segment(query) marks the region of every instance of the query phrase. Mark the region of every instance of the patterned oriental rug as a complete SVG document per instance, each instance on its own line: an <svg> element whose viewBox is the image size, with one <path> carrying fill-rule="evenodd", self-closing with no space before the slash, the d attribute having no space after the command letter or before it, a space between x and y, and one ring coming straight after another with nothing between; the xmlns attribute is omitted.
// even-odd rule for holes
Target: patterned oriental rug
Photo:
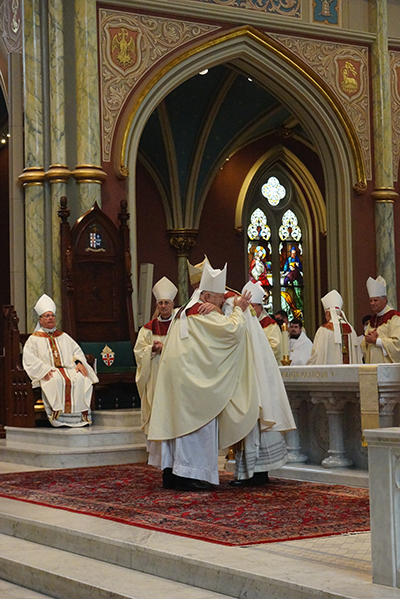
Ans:
<svg viewBox="0 0 400 599"><path fill-rule="evenodd" d="M274 479L267 485L258 488L236 489L228 485L233 475L223 472L220 477L220 485L215 491L196 493L162 489L160 472L144 464L124 465L41 471L0 475L0 496L107 519L130 525L225 545L238 546L332 535L369 530L369 505L368 490L338 486Z"/></svg>

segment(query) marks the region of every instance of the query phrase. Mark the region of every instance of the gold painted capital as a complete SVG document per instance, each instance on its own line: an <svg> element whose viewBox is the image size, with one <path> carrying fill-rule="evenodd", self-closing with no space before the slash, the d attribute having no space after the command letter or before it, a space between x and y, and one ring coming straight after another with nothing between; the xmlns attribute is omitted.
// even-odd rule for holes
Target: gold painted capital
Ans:
<svg viewBox="0 0 400 599"><path fill-rule="evenodd" d="M195 245L196 241L196 237L198 233L198 229L171 229L167 231L170 243L177 251L178 257L188 257L191 248Z"/></svg>
<svg viewBox="0 0 400 599"><path fill-rule="evenodd" d="M107 175L100 166L88 164L79 164L71 174L76 179L77 183L92 183L101 184L107 179Z"/></svg>
<svg viewBox="0 0 400 599"><path fill-rule="evenodd" d="M379 188L375 188L371 195L373 199L374 199L376 203L393 203L399 198L399 194L391 187L383 187Z"/></svg>
<svg viewBox="0 0 400 599"><path fill-rule="evenodd" d="M70 170L68 169L67 165L55 164L49 167L45 174L45 180L50 182L51 184L56 183L67 183L72 174Z"/></svg>
<svg viewBox="0 0 400 599"><path fill-rule="evenodd" d="M45 177L44 167L26 167L18 178L21 183L25 186L43 185Z"/></svg>

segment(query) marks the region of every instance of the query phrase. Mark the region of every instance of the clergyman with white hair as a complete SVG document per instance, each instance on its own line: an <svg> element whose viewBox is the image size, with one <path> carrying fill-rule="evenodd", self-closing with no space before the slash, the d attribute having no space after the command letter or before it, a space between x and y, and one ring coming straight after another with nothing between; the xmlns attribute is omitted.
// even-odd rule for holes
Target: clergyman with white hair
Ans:
<svg viewBox="0 0 400 599"><path fill-rule="evenodd" d="M23 367L32 381L32 387L41 387L44 405L49 420L54 427L64 426L79 427L91 424L90 417L90 408L92 393L92 384L98 382L98 377L88 363L83 352L79 346L68 334L56 329L56 307L54 301L44 293L37 302L34 309L40 319L34 333L29 337L24 346L23 353Z"/></svg>
<svg viewBox="0 0 400 599"><path fill-rule="evenodd" d="M354 329L348 321L343 310L343 300L340 294L336 290L332 290L321 299L325 315L326 322L317 330L312 347L311 356L306 365L311 365L362 364L362 355L357 336Z"/></svg>
<svg viewBox="0 0 400 599"><path fill-rule="evenodd" d="M370 304L373 315L368 324L365 332L364 339L361 344L361 348L364 355L365 364L388 363L400 363L400 313L394 310L388 303L386 287L386 280L379 275L376 280L369 276L367 283L367 288L370 300Z"/></svg>

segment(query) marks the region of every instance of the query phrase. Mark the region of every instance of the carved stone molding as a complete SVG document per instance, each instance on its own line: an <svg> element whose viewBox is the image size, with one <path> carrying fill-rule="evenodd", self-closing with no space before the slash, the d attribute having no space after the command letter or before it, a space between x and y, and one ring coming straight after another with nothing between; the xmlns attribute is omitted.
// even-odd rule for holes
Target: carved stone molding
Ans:
<svg viewBox="0 0 400 599"><path fill-rule="evenodd" d="M393 173L394 181L398 181L398 174L400 155L400 51L390 51L389 54L391 79L392 117L392 135L393 157Z"/></svg>
<svg viewBox="0 0 400 599"><path fill-rule="evenodd" d="M309 38L302 38L269 33L269 35L297 56L323 80L335 94L353 125L359 141L364 162L366 176L367 180L372 180L372 166L370 136L370 97L369 93L370 83L368 61L368 47L332 42L327 42Z"/></svg>
<svg viewBox="0 0 400 599"><path fill-rule="evenodd" d="M198 229L172 229L167 231L167 235L168 233L170 243L177 251L178 257L188 257L191 249L195 245L198 232Z"/></svg>
<svg viewBox="0 0 400 599"><path fill-rule="evenodd" d="M219 28L219 26L198 23L187 20L149 16L114 10L99 9L100 35L101 110L102 158L108 163L111 159L111 147L116 123L126 100L132 91L152 68L169 54L180 47Z"/></svg>

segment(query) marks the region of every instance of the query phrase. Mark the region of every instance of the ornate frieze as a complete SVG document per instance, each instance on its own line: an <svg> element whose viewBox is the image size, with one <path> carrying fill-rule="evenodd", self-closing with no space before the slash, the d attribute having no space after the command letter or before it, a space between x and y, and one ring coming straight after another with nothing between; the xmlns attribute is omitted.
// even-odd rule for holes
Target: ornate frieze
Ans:
<svg viewBox="0 0 400 599"><path fill-rule="evenodd" d="M391 81L392 113L392 133L393 155L393 177L396 182L398 179L398 175L400 155L400 51L390 51L389 54L390 59Z"/></svg>
<svg viewBox="0 0 400 599"><path fill-rule="evenodd" d="M338 98L352 123L357 134L361 149L365 167L366 176L369 181L372 177L371 151L370 138L370 104L369 89L368 48L361 46L352 46L339 43L327 42L306 38L293 37L279 34L268 34L297 56L309 67L325 81Z"/></svg>
<svg viewBox="0 0 400 599"><path fill-rule="evenodd" d="M22 53L22 0L0 0L0 28L2 37L8 53Z"/></svg>
<svg viewBox="0 0 400 599"><path fill-rule="evenodd" d="M276 14L280 15L301 18L301 4L300 0L193 0L216 5L221 6L238 8L254 10L260 12Z"/></svg>
<svg viewBox="0 0 400 599"><path fill-rule="evenodd" d="M120 11L101 9L99 13L100 17L100 51L101 73L101 103L102 155L104 161L110 161L112 140L116 122L130 93L151 68L166 56L181 46L220 28L217 26L177 19L139 15Z"/></svg>

